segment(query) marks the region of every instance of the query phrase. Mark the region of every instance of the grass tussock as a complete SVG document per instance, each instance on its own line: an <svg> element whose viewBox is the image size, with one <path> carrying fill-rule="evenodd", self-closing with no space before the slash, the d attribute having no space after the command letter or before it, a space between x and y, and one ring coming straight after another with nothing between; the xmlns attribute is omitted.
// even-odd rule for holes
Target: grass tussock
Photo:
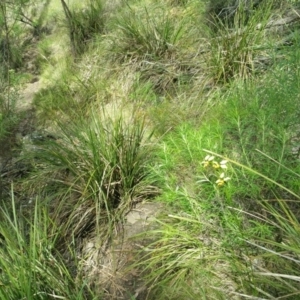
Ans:
<svg viewBox="0 0 300 300"><path fill-rule="evenodd" d="M230 13L233 15L232 25L226 17L223 21L218 14L212 22L213 29L215 32L210 41L211 55L209 57L209 67L215 81L227 82L234 78L247 78L255 71L255 57L259 55L259 50L265 48L264 42L265 36L265 28L271 16L273 1L263 1L259 9L255 10L253 2L253 7L245 7L246 4L242 1L240 1L238 6Z"/></svg>
<svg viewBox="0 0 300 300"><path fill-rule="evenodd" d="M219 241L213 236L213 224L205 223L203 213L194 199L190 198L186 191L182 191L182 197L185 197L185 201L191 205L194 209L188 213L178 213L174 215L168 215L159 221L160 229L148 232L147 235L156 241L149 244L145 250L140 262L144 272L144 277L149 288L148 299L177 299L183 297L186 299L194 299L198 298L209 299L228 299L228 297L235 299L231 291L235 291L235 284L233 280L228 277L228 263L224 257L220 247Z"/></svg>
<svg viewBox="0 0 300 300"><path fill-rule="evenodd" d="M56 246L57 233L48 229L53 226L52 222L48 215L47 208L40 206L38 198L35 203L33 214L28 218L22 216L18 210L12 194L12 204L1 208L1 226L0 230L1 238L1 255L0 264L2 272L0 278L1 284L0 299L49 299L53 298L82 299L92 299L93 296L85 286L84 282L75 282L73 275L68 268L60 255L56 250Z"/></svg>
<svg viewBox="0 0 300 300"><path fill-rule="evenodd" d="M105 11L105 2L102 0L94 0L89 2L86 7L70 7L65 1L61 1L63 9L65 15L66 25L68 29L70 41L72 47L72 51L75 56L83 53L87 48L87 44L92 40L93 36L103 34L104 32L106 18Z"/></svg>
<svg viewBox="0 0 300 300"><path fill-rule="evenodd" d="M140 7L133 4L132 5L128 4L124 9L120 11L112 21L110 26L115 30L115 35L112 35L112 49L116 56L122 60L127 58L133 60L139 59L154 60L159 60L163 58L171 58L179 49L182 40L186 39L187 31L187 20L180 16L179 16L179 22L175 22L172 14L176 11L168 11L168 7L150 3Z"/></svg>
<svg viewBox="0 0 300 300"><path fill-rule="evenodd" d="M39 169L32 179L33 185L37 184L42 187L41 192L46 195L50 193L56 195L49 206L60 207L55 212L57 220L62 223L60 230L69 236L71 231L73 236L79 236L91 227L104 232L104 222L113 222L120 219L135 204L158 193L150 176L148 168L151 159L152 143L142 121L134 119L127 123L120 117L114 120L110 118L102 118L94 111L88 120L81 119L71 123L66 128L61 127L57 134L57 139L45 144L39 151L34 154Z"/></svg>

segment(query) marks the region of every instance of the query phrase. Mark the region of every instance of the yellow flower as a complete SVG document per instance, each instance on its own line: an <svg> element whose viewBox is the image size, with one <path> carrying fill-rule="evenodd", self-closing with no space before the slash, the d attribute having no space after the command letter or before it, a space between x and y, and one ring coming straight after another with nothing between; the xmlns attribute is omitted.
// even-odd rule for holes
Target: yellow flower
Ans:
<svg viewBox="0 0 300 300"><path fill-rule="evenodd" d="M218 162L214 161L213 161L212 165L214 169L219 169L220 168L220 164Z"/></svg>
<svg viewBox="0 0 300 300"><path fill-rule="evenodd" d="M210 166L210 165L213 161L215 157L210 155L207 155L202 163L201 163L205 169L206 168Z"/></svg>
<svg viewBox="0 0 300 300"><path fill-rule="evenodd" d="M230 180L230 177L225 177L225 174L223 173L221 173L219 178L216 182L217 186L220 187L224 186L226 182Z"/></svg>

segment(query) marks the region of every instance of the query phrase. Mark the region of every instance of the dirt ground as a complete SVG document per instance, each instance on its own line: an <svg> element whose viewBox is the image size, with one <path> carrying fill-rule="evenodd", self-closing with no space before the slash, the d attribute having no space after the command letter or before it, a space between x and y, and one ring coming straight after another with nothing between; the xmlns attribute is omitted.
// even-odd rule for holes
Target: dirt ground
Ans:
<svg viewBox="0 0 300 300"><path fill-rule="evenodd" d="M137 268L132 266L135 261L137 253L150 241L145 237L139 238L138 240L133 237L144 233L155 226L155 218L162 210L162 205L157 203L143 202L138 204L134 209L127 214L125 223L124 223L122 232L107 249L97 248L97 237L86 240L81 254L83 258L83 270L84 276L90 278L99 289L100 292L105 287L104 299L116 299L131 300L129 299L143 300L147 298L148 291L140 276L141 271Z"/></svg>

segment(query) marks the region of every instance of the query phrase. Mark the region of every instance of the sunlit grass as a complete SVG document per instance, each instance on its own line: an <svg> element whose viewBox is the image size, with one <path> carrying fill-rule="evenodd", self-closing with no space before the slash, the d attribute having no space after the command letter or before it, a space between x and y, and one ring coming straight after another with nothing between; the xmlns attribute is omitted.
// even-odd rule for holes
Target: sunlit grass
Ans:
<svg viewBox="0 0 300 300"><path fill-rule="evenodd" d="M1 210L1 221L0 232L1 238L0 261L1 272L0 279L1 286L0 293L1 299L65 299L91 299L92 295L86 287L84 282L75 282L75 279L60 255L56 249L56 240L59 233L56 231L48 214L48 208L41 205L38 198L32 206L33 210L32 215L26 218L16 206L12 190L12 201L10 205L3 206Z"/></svg>
<svg viewBox="0 0 300 300"><path fill-rule="evenodd" d="M284 299L297 299L300 293L299 284L300 279L299 266L300 262L299 257L299 236L300 228L298 212L300 204L299 186L295 191L294 186L291 188L284 186L279 182L268 176L233 160L228 161L233 164L233 168L242 168L245 172L249 172L254 174L262 180L270 183L285 191L285 196L281 198L276 197L272 198L262 199L257 202L258 206L262 208L262 213L257 208L250 212L244 212L248 218L253 220L257 228L261 224L266 224L274 234L263 236L254 231L255 235L242 238L249 246L257 250L255 259L245 253L236 253L232 262L235 266L239 265L239 270L240 274L245 274L247 267L251 266L251 270L252 282L245 281L246 290L251 293L271 298L275 296ZM296 179L300 177L299 173L293 171L292 169L286 168L287 172ZM261 152L256 155L265 155L271 163L280 165L281 164Z"/></svg>
<svg viewBox="0 0 300 300"><path fill-rule="evenodd" d="M299 159L293 151L298 134L294 127L297 122L299 110L297 99L297 71L292 77L293 65L298 59L296 52L290 52L290 55L280 68L281 73L272 73L264 77L265 82L272 82L273 86L261 85L256 81L246 83L236 82L215 107L211 107L199 128L188 124L178 126L166 134L162 141L158 154L158 161L153 171L161 181L162 191L159 200L169 204L175 210L174 214L162 218L159 222L162 229L147 233L156 241L150 246L143 248L146 263L140 262L145 268L145 277L151 288L154 295L172 299L182 297L181 292L187 297L199 298L201 288L207 298L227 299L237 297L272 299L272 297L295 299L299 296L299 255L298 246L299 224L297 214L299 207ZM205 253L207 246L204 241L210 241L211 249L216 242L216 253L212 250L200 260L193 258L193 264L189 264L189 255L197 253ZM215 283L215 276L220 278L222 273L228 278L231 289ZM214 290L203 280L196 284L203 271L214 284ZM184 288L187 281L190 286L196 285L199 289L193 288L192 293ZM280 111L286 111L282 120ZM214 261L214 266L209 265L209 261ZM287 74L283 71L289 65ZM216 289L220 294L214 295ZM185 250L183 255L181 247Z"/></svg>

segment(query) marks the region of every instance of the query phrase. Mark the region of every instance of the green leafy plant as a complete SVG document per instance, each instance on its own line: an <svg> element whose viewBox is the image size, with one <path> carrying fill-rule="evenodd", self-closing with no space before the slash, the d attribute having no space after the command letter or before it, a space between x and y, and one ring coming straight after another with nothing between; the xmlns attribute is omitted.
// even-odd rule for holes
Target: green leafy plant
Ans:
<svg viewBox="0 0 300 300"><path fill-rule="evenodd" d="M224 130L223 134L227 137L224 141L224 148L231 149L235 159L252 168L265 174L289 188L293 189L297 184L295 179L291 178L282 165L297 172L298 168L297 164L299 145L298 140L299 132L298 128L299 124L299 113L300 111L298 99L297 86L298 71L293 66L299 59L297 52L292 50L290 54L292 56L285 61L269 75L264 77L264 85L259 85L255 82L239 83L231 90L227 93L219 115L223 125ZM241 178L249 177L249 183L253 184L252 195L242 192L249 189L241 184L237 185L235 190L241 192L239 199L247 198L272 197L274 194L281 198L282 194L275 185L271 185L267 182L259 184L260 180L253 173L249 174L240 174ZM261 151L281 164L272 164L266 156L257 156L257 149ZM249 199L246 203L250 204ZM226 110L226 114L222 113Z"/></svg>

